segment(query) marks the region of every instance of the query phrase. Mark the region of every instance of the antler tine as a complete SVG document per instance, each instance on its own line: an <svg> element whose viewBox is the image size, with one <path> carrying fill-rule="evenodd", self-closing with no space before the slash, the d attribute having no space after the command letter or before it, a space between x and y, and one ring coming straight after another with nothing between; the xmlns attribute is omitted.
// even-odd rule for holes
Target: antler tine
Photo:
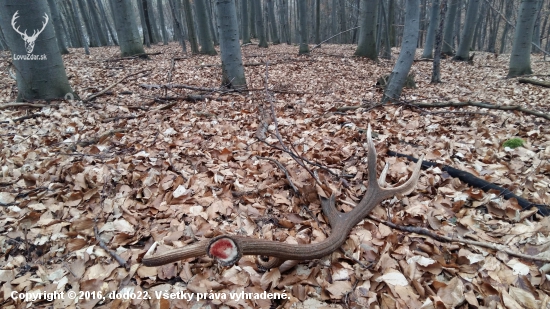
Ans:
<svg viewBox="0 0 550 309"><path fill-rule="evenodd" d="M18 11L16 11L13 16L12 19L11 23L12 27L16 32L22 36L27 36L26 33L26 29L24 33L20 32L19 27L18 25L16 29L16 18L17 20L20 16L18 15Z"/></svg>
<svg viewBox="0 0 550 309"><path fill-rule="evenodd" d="M378 179L378 183L381 188L383 188L387 186L387 184L385 180L387 173L387 172L389 169L389 163L386 163L385 166Z"/></svg>
<svg viewBox="0 0 550 309"><path fill-rule="evenodd" d="M38 30L34 30L33 33L32 37L36 37L41 33L42 33L46 26L49 20L49 18L47 14L45 12L44 19L45 17L45 21L43 23L42 29L37 32L36 31Z"/></svg>
<svg viewBox="0 0 550 309"><path fill-rule="evenodd" d="M364 196L357 206L349 212L343 213L335 208L336 198L334 194L329 198L321 198L322 209L328 220L332 230L327 238L319 242L305 245L284 243L247 237L224 235L217 236L209 241L205 240L185 247L169 251L150 258L149 253L142 259L142 263L147 266L157 266L175 262L184 258L195 257L206 254L215 259L222 265L232 265L238 261L242 255L256 255L273 257L264 265L275 266L286 260L309 260L323 257L337 250L346 240L353 227L366 217L379 202L396 194L411 192L418 180L423 157L419 160L409 180L399 187L386 189L381 187L387 172L386 167L380 179L376 180L376 152L372 138L370 124L367 132L369 184ZM289 266L296 262L289 262Z"/></svg>

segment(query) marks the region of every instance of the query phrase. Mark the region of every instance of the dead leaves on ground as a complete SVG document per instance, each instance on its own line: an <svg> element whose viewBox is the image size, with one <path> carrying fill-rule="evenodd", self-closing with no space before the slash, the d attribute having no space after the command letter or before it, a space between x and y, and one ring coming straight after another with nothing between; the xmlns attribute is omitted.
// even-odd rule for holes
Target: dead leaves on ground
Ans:
<svg viewBox="0 0 550 309"><path fill-rule="evenodd" d="M151 74L123 82L91 102L57 102L40 110L42 117L1 124L0 202L6 205L0 214L1 286L0 301L4 308L22 308L28 303L10 298L11 292L101 292L107 299L34 301L32 307L131 308L254 307L313 308L351 307L356 308L546 308L550 300L549 265L510 257L503 253L467 245L442 243L424 236L399 232L366 220L354 228L342 249L323 259L303 263L283 275L276 269L263 273L256 269L253 257L244 257L236 266L221 269L206 257L150 269L138 263L154 241L160 242L159 251L180 247L195 240L230 233L294 243L320 242L328 232L311 177L288 156L256 141L255 134L258 124L257 107L265 98L262 92L238 94L208 93L210 99L198 103L182 101L166 110L150 109L159 96L186 97L194 92L183 89L141 89L140 84L167 84L172 57L177 57L177 45L151 49L164 52L151 60L103 61L117 56L118 48L99 48L88 57L77 50L65 58L66 70L79 97L88 97L130 73L150 69ZM367 179L364 130L369 122L374 127L379 154L378 171L386 161L391 164L386 181L400 183L411 173L408 161L383 155L388 148L459 168L505 187L535 203L550 204L550 131L546 123L530 116L490 110L495 117L485 115L421 114L404 106L338 113L334 108L379 101L375 80L391 71L392 61L376 63L351 56L355 47L326 45L306 63L287 60L297 58L295 48L281 45L263 49L242 47L246 61L275 61L278 65L269 67L269 88L307 93L274 93L278 127L288 146L292 145L303 156L347 177L338 179L319 169L319 177L338 195L340 209L347 211L363 196ZM372 212L397 224L428 228L440 234L499 244L522 253L549 257L549 219L518 210L516 203L465 185L436 168L423 172L416 194L392 199ZM429 85L431 64L422 61L414 64L418 88L404 90L405 99L429 102L465 100L520 104L533 109L548 111L550 90L505 79L507 59L481 53L472 66L445 60L442 64L443 85ZM219 67L203 65L220 62L217 57L195 56L177 60L171 82L213 88L219 87ZM265 66L248 66L246 72L250 88L264 88ZM288 300L231 299L230 293L264 293L286 294ZM131 266L125 270L99 245L93 230L96 225L101 240ZM301 196L295 196L283 172L274 163L255 156L274 158L286 167ZM13 100L12 81L3 75L0 97L5 102ZM1 109L0 121L21 117L28 112L22 108ZM195 300L156 298L157 293L193 293ZM508 150L501 145L514 136L526 141L523 147ZM149 295L152 299L111 299L109 295ZM537 75L549 71L547 62L533 62ZM198 293L206 293L207 298L196 302Z"/></svg>

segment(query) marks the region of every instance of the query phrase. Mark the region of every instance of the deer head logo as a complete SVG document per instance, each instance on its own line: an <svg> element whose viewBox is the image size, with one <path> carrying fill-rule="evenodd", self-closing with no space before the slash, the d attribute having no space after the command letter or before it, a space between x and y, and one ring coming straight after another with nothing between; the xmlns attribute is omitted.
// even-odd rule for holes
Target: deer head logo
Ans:
<svg viewBox="0 0 550 309"><path fill-rule="evenodd" d="M43 31L47 24L49 20L48 15L45 13L44 17L45 21L43 22L42 29L38 31L34 30L32 35L30 36L27 35L26 30L23 33L19 31L19 25L16 29L16 19L19 18L18 13L18 11L16 11L13 16L11 22L11 24L14 30L19 34L20 34L25 43L25 47L28 54L32 53L33 50L35 45L35 41L40 33Z"/></svg>

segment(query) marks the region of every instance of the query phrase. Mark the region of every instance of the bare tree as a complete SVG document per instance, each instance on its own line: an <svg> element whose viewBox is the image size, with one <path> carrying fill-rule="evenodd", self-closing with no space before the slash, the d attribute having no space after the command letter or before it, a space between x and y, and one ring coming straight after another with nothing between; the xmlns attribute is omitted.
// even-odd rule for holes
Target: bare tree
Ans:
<svg viewBox="0 0 550 309"><path fill-rule="evenodd" d="M376 31L377 33L378 5L379 0L361 0L360 11L361 29L360 27L358 45L354 55L368 58L374 60L378 60L378 53L376 44L377 40Z"/></svg>
<svg viewBox="0 0 550 309"><path fill-rule="evenodd" d="M126 0L111 0L116 11L116 13L114 13L115 25L122 57L145 54L141 39L139 35L136 19L131 2Z"/></svg>
<svg viewBox="0 0 550 309"><path fill-rule="evenodd" d="M467 61L469 58L469 51L472 44L475 27L477 19L479 12L479 5L481 0L469 0L466 16L466 19L464 25L458 50L454 58L456 60L463 61Z"/></svg>
<svg viewBox="0 0 550 309"><path fill-rule="evenodd" d="M3 31L7 45L12 55L12 62L15 68L18 93L17 101L40 99L64 98L67 94L75 95L68 81L63 62L56 39L54 28L50 20L51 14L46 1L38 1L30 5L22 3L17 0L4 0L0 7L0 27Z"/></svg>
<svg viewBox="0 0 550 309"><path fill-rule="evenodd" d="M432 0L432 5L430 9L430 19L423 51L422 58L433 58L434 43L436 31L438 27L440 4L440 0Z"/></svg>
<svg viewBox="0 0 550 309"><path fill-rule="evenodd" d="M206 4L204 1L194 1L195 5L197 21L199 33L199 37L201 45L200 53L203 54L214 55L218 55L215 49L210 31L209 23Z"/></svg>
<svg viewBox="0 0 550 309"><path fill-rule="evenodd" d="M300 26L300 36L301 38L299 50L299 54L305 54L309 53L308 38L308 31L307 24L308 26L307 17L306 4L306 0L297 0L298 2L298 6Z"/></svg>
<svg viewBox="0 0 550 309"><path fill-rule="evenodd" d="M418 39L420 9L419 5L421 0L406 0L405 17L405 24L400 54L392 72L382 98L382 104L392 100L397 100L400 96L407 77L414 60L415 53Z"/></svg>
<svg viewBox="0 0 550 309"><path fill-rule="evenodd" d="M519 14L516 25L512 52L509 66L508 77L514 77L532 73L530 58L532 39L535 22L539 10L538 1L540 0L521 0L519 11Z"/></svg>
<svg viewBox="0 0 550 309"><path fill-rule="evenodd" d="M246 88L246 81L242 59L241 49L239 42L239 34L235 0L216 0L216 4L218 21L218 30L220 41L220 49L222 65L222 86L230 88L239 89Z"/></svg>

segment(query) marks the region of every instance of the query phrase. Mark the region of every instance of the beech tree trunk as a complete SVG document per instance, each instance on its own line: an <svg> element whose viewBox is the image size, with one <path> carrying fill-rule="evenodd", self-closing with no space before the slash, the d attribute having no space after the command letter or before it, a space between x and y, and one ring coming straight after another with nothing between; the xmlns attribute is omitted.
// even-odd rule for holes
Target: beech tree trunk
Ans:
<svg viewBox="0 0 550 309"><path fill-rule="evenodd" d="M175 3L176 0L168 0L169 2L170 7L173 19L174 19L174 31L176 35L177 40L179 41L182 47L183 51L183 53L187 53L187 49L185 41L184 31L183 30L183 26L180 20L180 14L178 14L178 10Z"/></svg>
<svg viewBox="0 0 550 309"><path fill-rule="evenodd" d="M278 33L277 24L275 16L274 0L267 0L268 16L270 27L270 31L272 43L273 44L275 45L280 44L280 41Z"/></svg>
<svg viewBox="0 0 550 309"><path fill-rule="evenodd" d="M252 0L252 3L254 7L254 11L256 30L256 34L259 40L259 42L258 46L260 47L267 48L268 46L266 35L262 11L262 2L258 0Z"/></svg>
<svg viewBox="0 0 550 309"><path fill-rule="evenodd" d="M48 99L65 98L66 94L75 95L69 83L57 41L50 11L46 1L37 1L30 5L19 0L4 0L0 6L0 26L11 54L11 59L15 68L18 93L17 101L40 99ZM32 35L33 31L41 31L35 38L23 36L27 28L27 34ZM12 29L11 21L16 13L15 22L17 30Z"/></svg>
<svg viewBox="0 0 550 309"><path fill-rule="evenodd" d="M166 28L165 22L164 13L162 2L162 0L157 0L157 11L158 9L160 23L161 31L163 39L163 43L164 45L168 45L168 34Z"/></svg>
<svg viewBox="0 0 550 309"><path fill-rule="evenodd" d="M466 16L465 22L461 36L460 44L456 54L453 60L463 61L467 61L469 58L469 51L472 44L474 32L479 11L480 0L469 0Z"/></svg>
<svg viewBox="0 0 550 309"><path fill-rule="evenodd" d="M298 2L298 6L300 26L300 35L301 39L299 49L299 54L305 54L309 53L308 38L308 26L307 17L306 4L306 0L297 0Z"/></svg>
<svg viewBox="0 0 550 309"><path fill-rule="evenodd" d="M183 4L183 8L185 15L185 19L187 26L189 40L191 48L192 54L197 54L199 53L199 49L197 39L196 30L194 25L194 21L192 9L191 5L189 0L182 0Z"/></svg>
<svg viewBox="0 0 550 309"><path fill-rule="evenodd" d="M436 36L435 47L435 52L433 63L433 67L431 81L432 84L441 83L440 70L440 65L441 53L443 42L443 38L442 40L446 13L447 7L447 0L441 0L439 17L440 16L439 24Z"/></svg>
<svg viewBox="0 0 550 309"><path fill-rule="evenodd" d="M516 24L512 53L510 59L508 77L514 77L527 74L532 74L530 58L532 39L536 17L537 17L539 7L538 4L538 0L522 0L520 5L518 18Z"/></svg>
<svg viewBox="0 0 550 309"><path fill-rule="evenodd" d="M378 60L377 43L377 35L378 5L379 0L361 0L360 9L360 18L361 22L360 27L358 45L354 55L356 56L365 57L374 60Z"/></svg>
<svg viewBox="0 0 550 309"><path fill-rule="evenodd" d="M446 55L453 55L453 33L455 22L456 13L458 5L458 0L449 0L448 5L447 13L446 14L444 30L443 39L442 53Z"/></svg>
<svg viewBox="0 0 550 309"><path fill-rule="evenodd" d="M235 0L216 0L218 23L218 31L220 42L220 49L222 65L222 86L224 87L236 89L242 89L246 88L246 81L242 59L241 49L239 42L239 30L237 18Z"/></svg>
<svg viewBox="0 0 550 309"><path fill-rule="evenodd" d="M115 25L119 42L121 53L121 57L131 56L145 53L141 39L139 35L136 18L131 2L126 0L112 0L115 11L114 12Z"/></svg>
<svg viewBox="0 0 550 309"><path fill-rule="evenodd" d="M206 3L203 1L194 1L195 5L199 37L200 42L201 46L200 53L210 55L216 55L217 53L215 49L210 31Z"/></svg>
<svg viewBox="0 0 550 309"><path fill-rule="evenodd" d="M241 0L241 16L242 36L242 44L246 44L251 43L250 37L249 20L249 14L248 1L246 0Z"/></svg>
<svg viewBox="0 0 550 309"><path fill-rule="evenodd" d="M422 56L424 58L433 58L434 43L436 31L438 27L440 4L440 0L432 0L432 5L430 9L430 19L428 28L426 38L425 44Z"/></svg>
<svg viewBox="0 0 550 309"><path fill-rule="evenodd" d="M406 0L405 17L405 24L400 54L394 67L383 95L382 104L392 100L397 100L400 96L411 67L413 63L418 39L420 11L420 0Z"/></svg>
<svg viewBox="0 0 550 309"><path fill-rule="evenodd" d="M61 54L69 54L66 42L62 25L61 17L55 0L48 0L48 5L50 9L51 15L51 19L55 30L57 43Z"/></svg>

